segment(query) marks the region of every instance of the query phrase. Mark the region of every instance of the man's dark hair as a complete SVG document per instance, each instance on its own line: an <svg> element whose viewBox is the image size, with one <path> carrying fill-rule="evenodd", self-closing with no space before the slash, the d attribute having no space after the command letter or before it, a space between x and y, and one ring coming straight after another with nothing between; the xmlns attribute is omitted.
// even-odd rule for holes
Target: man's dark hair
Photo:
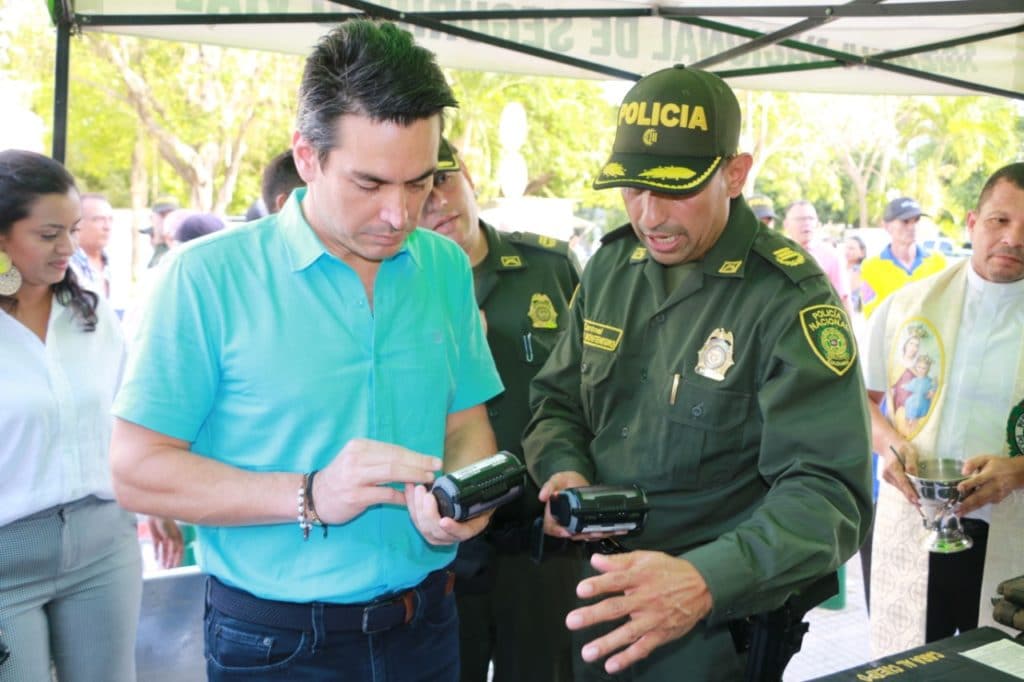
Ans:
<svg viewBox="0 0 1024 682"><path fill-rule="evenodd" d="M268 213L276 213L276 197L281 194L289 194L295 188L304 186L304 182L297 170L291 148L287 149L273 158L268 164L264 170L261 183L261 196Z"/></svg>
<svg viewBox="0 0 1024 682"><path fill-rule="evenodd" d="M27 217L36 201L48 194L63 195L77 189L74 179L61 163L35 152L16 150L0 151L0 234L9 234L14 224ZM80 319L85 331L94 331L97 321L96 308L99 299L96 294L81 287L72 268L68 267L62 280L52 285L51 290L61 303L71 308ZM17 306L17 296L0 296L0 307L12 315Z"/></svg>
<svg viewBox="0 0 1024 682"><path fill-rule="evenodd" d="M975 210L980 210L981 207L989 197L994 187L999 181L1004 180L1010 182L1020 189L1024 189L1024 162L1015 162L1007 165L999 169L992 174L986 182L980 194Z"/></svg>
<svg viewBox="0 0 1024 682"><path fill-rule="evenodd" d="M342 24L321 38L306 62L299 93L297 130L317 151L321 164L326 159L331 149L339 144L335 137L335 123L344 114L359 114L379 122L389 122L407 126L415 121L443 114L445 107L457 107L457 102L432 52L415 44L410 33L389 22L354 19Z"/></svg>

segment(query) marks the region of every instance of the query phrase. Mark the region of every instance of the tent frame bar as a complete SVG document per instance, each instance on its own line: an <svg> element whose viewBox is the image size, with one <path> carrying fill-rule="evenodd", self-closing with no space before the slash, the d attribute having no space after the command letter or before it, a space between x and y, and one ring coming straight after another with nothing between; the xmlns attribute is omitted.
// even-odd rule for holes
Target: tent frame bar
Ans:
<svg viewBox="0 0 1024 682"><path fill-rule="evenodd" d="M911 55L1024 32L1024 24L988 32L868 56L845 53L790 38L840 18L985 15L1008 12L1006 0L930 1L884 4L884 0L856 0L840 5L731 6L641 7L634 9L518 10L494 10L423 12L405 12L358 0L327 0L333 4L356 12L308 13L139 15L129 14L107 15L78 14L72 10L72 0L54 0L51 7L57 29L53 134L53 157L63 162L66 152L70 35L84 28L134 26L335 23L365 15L409 24L617 79L638 81L640 74L518 43L444 22L453 21L510 20L568 18L633 18L658 17L747 38L748 42L690 65L706 68L773 44L823 57L826 61L715 71L724 78L867 66L959 88L1024 101L1024 92L1017 92L929 73L888 61ZM798 22L767 34L710 20L703 17L799 17Z"/></svg>

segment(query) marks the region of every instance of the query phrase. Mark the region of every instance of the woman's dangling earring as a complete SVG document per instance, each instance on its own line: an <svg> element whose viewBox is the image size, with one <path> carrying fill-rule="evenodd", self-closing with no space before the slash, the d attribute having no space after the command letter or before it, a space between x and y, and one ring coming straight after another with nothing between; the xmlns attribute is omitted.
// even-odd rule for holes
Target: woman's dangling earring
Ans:
<svg viewBox="0 0 1024 682"><path fill-rule="evenodd" d="M12 296L20 289L22 282L21 272L16 268L8 254L4 251L0 251L0 295L7 296Z"/></svg>

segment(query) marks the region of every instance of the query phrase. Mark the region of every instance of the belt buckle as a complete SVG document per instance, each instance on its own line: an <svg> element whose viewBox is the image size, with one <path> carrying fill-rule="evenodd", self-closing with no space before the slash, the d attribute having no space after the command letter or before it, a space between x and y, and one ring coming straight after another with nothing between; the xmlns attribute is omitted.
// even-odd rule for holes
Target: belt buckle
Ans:
<svg viewBox="0 0 1024 682"><path fill-rule="evenodd" d="M416 599L414 590L408 590L394 598L378 604L372 604L363 608L362 615L362 633L367 634L374 634L388 630L398 625L409 624L416 613ZM378 627L371 622L372 614L384 609L392 608L399 605L403 608L402 620Z"/></svg>

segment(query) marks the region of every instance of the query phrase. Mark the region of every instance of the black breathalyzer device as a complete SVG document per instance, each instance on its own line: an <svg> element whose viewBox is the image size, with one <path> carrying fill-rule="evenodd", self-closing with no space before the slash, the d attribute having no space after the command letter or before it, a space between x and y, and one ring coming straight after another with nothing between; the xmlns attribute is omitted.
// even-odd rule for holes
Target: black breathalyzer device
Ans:
<svg viewBox="0 0 1024 682"><path fill-rule="evenodd" d="M550 498L550 511L554 519L573 534L597 532L632 532L642 530L649 510L649 506L645 490L637 485L624 486L596 485L565 489Z"/></svg>
<svg viewBox="0 0 1024 682"><path fill-rule="evenodd" d="M440 516L453 518L457 521L465 521L520 497L524 489L526 468L512 453L501 451L493 456L437 478L432 485L431 491L437 500Z"/></svg>

